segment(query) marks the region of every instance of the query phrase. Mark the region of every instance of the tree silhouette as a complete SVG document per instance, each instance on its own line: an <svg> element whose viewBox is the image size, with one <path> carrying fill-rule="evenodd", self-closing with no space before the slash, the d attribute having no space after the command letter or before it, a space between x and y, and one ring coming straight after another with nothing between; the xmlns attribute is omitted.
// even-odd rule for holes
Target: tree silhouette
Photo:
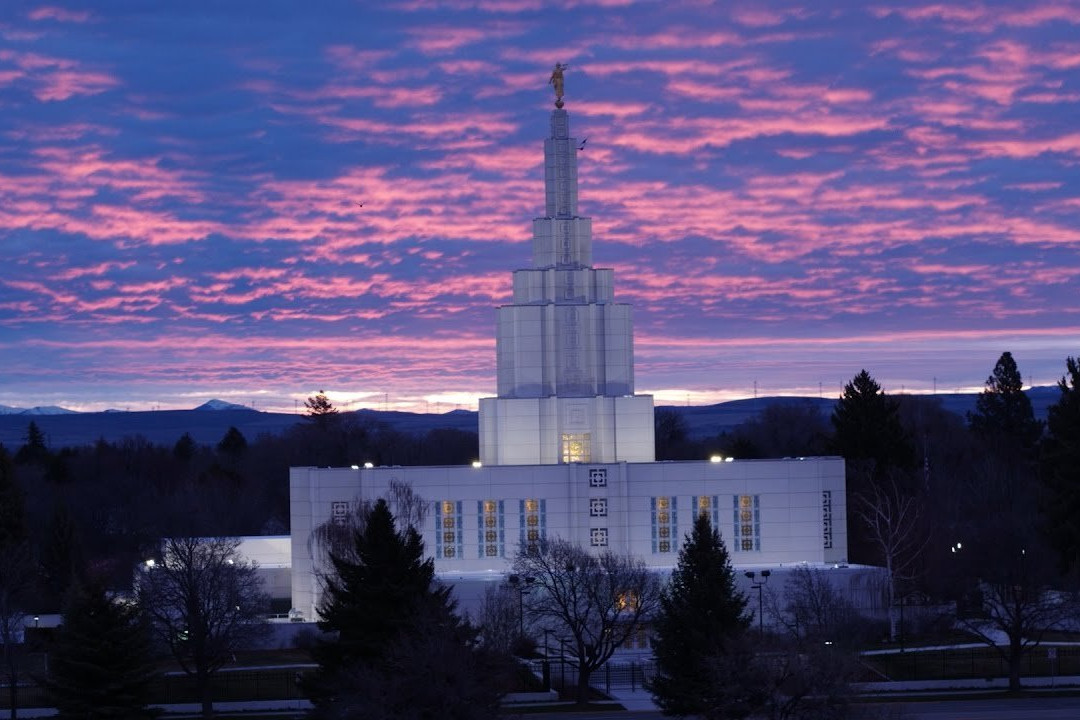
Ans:
<svg viewBox="0 0 1080 720"><path fill-rule="evenodd" d="M321 629L333 637L316 644L311 653L320 667L305 686L316 708L315 718L351 717L355 707L366 707L378 717L403 717L402 704L416 711L426 695L417 694L411 701L394 689L399 685L388 685L387 668L394 668L396 674L408 673L409 683L415 686L433 680L416 672L417 664L402 663L402 658L417 658L417 644L422 641L436 642L439 655L456 654L458 669L475 661L476 632L456 615L449 587L438 584L434 576L434 560L424 558L423 543L416 529L408 524L399 532L386 500L379 498L353 533L352 546L347 553L330 552L331 571L324 579L324 593L319 607ZM439 717L438 706L424 710ZM447 709L444 716L460 716ZM469 676L468 683L473 685L477 678ZM478 701L469 691L463 694Z"/></svg>
<svg viewBox="0 0 1080 720"><path fill-rule="evenodd" d="M204 718L213 716L211 677L233 656L234 652L267 628L261 618L268 608L269 600L262 590L262 581L256 572L256 567L238 555L239 540L230 538L172 538L164 542L160 558L145 566L138 579L137 595L140 609L148 618L153 632L169 649L183 670L195 679Z"/></svg>
<svg viewBox="0 0 1080 720"><path fill-rule="evenodd" d="M742 639L753 618L746 610L747 599L736 588L734 571L727 549L707 515L701 514L695 519L692 532L683 546L668 586L661 592L658 611L653 620L653 647L657 673L648 686L654 699L665 715L698 715L705 718L744 718L764 701L762 688L739 677L734 668L750 666L752 656Z"/></svg>
<svg viewBox="0 0 1080 720"><path fill-rule="evenodd" d="M323 390L319 390L316 395L306 398L304 405L307 410L306 417L319 427L325 429L331 425L337 418L338 411L329 399Z"/></svg>
<svg viewBox="0 0 1080 720"><path fill-rule="evenodd" d="M1047 533L1051 544L1057 553L1061 569L1065 571L1080 567L1080 358L1069 357L1066 361L1066 374L1058 383L1061 394L1057 402L1049 408L1046 434L1041 451L1041 475L1046 493L1044 511Z"/></svg>
<svg viewBox="0 0 1080 720"><path fill-rule="evenodd" d="M532 591L525 602L527 615L545 626L554 628L557 635L565 639L578 668L577 699L579 703L587 702L590 675L605 664L612 655L655 611L660 586L654 574L638 559L607 552L595 556L573 543L557 539L541 539L533 549L523 545L513 563L514 572L524 578L533 578Z"/></svg>
<svg viewBox="0 0 1080 720"><path fill-rule="evenodd" d="M1022 376L1010 352L1005 351L1000 357L986 383L984 391L977 398L975 412L968 415L971 430L998 453L1006 456L1011 460L1024 460L1032 457L1042 431L1042 423L1035 419L1030 400L1023 391Z"/></svg>
<svg viewBox="0 0 1080 720"><path fill-rule="evenodd" d="M110 599L100 584L94 582L74 588L65 606L62 624L56 633L49 657L49 674L44 683L61 719L81 719L92 720L154 718L158 713L147 708L153 683L157 675L149 630L141 620L136 607Z"/></svg>

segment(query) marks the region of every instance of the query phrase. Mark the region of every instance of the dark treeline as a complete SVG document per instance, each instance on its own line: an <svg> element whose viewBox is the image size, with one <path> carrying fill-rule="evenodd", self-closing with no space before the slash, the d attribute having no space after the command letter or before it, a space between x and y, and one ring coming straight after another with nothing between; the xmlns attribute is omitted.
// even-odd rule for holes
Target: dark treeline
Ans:
<svg viewBox="0 0 1080 720"><path fill-rule="evenodd" d="M282 434L266 434L250 439L231 427L214 446L199 445L186 433L169 446L154 444L139 436L78 447L49 448L40 429L31 421L21 447L0 450L0 526L24 536L39 566L36 611L58 610L74 572L90 569L119 587L129 582L133 565L158 547L162 537L286 534L289 530L289 468L295 466L345 466L370 462L379 465L423 465L464 464L478 458L478 435L453 429L434 429L422 435L407 434L347 412L310 416Z"/></svg>
<svg viewBox="0 0 1080 720"><path fill-rule="evenodd" d="M974 604L982 600L965 596L976 578L984 583L1017 557L1023 566L1008 570L1033 588L1072 582L1080 553L1080 362L1067 358L1057 400L1051 407L1046 424L1036 419L1022 387L1022 375L1010 353L1005 352L994 367L972 413L962 416L946 411L933 396L887 395L865 369L849 382L830 417L812 403L799 400L770 404L755 418L730 431L705 440L692 440L681 416L667 409L656 412L657 459L666 460L700 459L716 454L743 459L838 455L846 459L848 561L892 567L898 597L919 592L934 598L953 599Z"/></svg>
<svg viewBox="0 0 1080 720"><path fill-rule="evenodd" d="M1058 402L1051 408L1047 425L1036 420L1022 388L1021 374L1010 354L1005 352L993 370L973 412L964 417L945 411L932 396L887 396L866 370L853 377L829 417L810 403L797 400L767 406L758 416L729 432L701 441L691 439L682 416L667 409L655 413L657 460L699 460L715 454L745 459L840 455L846 458L848 561L894 567L896 591L901 596L918 590L934 597L960 597L981 563L991 566L1007 551L1025 556L1025 570L1062 577L1074 570L1080 547L1080 406L1077 396L1080 369L1073 358L1067 360ZM247 438L231 427L214 446L199 445L186 434L167 447L138 437L71 448L51 448L32 422L21 446L0 451L0 534L24 534L37 561L42 611L58 607L75 568L91 568L121 584L130 578L130 568L165 537L281 534L289 532L288 473L292 466L405 465L461 465L478 458L477 434L444 428L413 436L350 413L338 413L321 392L307 402L308 417L284 433ZM894 506L906 508L903 520L882 528L883 510L896 514ZM906 545L894 542L898 534L910 537ZM963 553L962 573L957 560L957 549Z"/></svg>

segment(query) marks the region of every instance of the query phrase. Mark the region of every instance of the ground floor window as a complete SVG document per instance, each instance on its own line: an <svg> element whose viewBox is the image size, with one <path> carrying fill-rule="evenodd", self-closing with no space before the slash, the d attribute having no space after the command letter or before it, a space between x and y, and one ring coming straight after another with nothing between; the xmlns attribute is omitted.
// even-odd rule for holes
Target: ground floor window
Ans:
<svg viewBox="0 0 1080 720"><path fill-rule="evenodd" d="M744 552L761 550L760 523L760 504L758 495L737 495L733 497L734 509L734 550Z"/></svg>
<svg viewBox="0 0 1080 720"><path fill-rule="evenodd" d="M463 556L463 526L462 501L443 500L435 502L435 516L436 556L445 559L459 558Z"/></svg>
<svg viewBox="0 0 1080 720"><path fill-rule="evenodd" d="M652 553L671 553L676 549L677 531L677 501L675 497L662 496L651 498L652 542Z"/></svg>
<svg viewBox="0 0 1080 720"><path fill-rule="evenodd" d="M528 551L535 551L539 543L546 538L546 499L521 499L519 516L520 524L520 540L522 547Z"/></svg>
<svg viewBox="0 0 1080 720"><path fill-rule="evenodd" d="M504 500L483 500L478 502L478 535L479 557L505 557L505 547Z"/></svg>

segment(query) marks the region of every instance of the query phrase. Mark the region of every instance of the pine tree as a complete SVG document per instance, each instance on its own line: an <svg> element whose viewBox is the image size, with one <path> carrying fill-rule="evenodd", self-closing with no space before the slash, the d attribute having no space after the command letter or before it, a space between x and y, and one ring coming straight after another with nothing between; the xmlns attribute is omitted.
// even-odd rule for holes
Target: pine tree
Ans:
<svg viewBox="0 0 1080 720"><path fill-rule="evenodd" d="M1023 391L1022 376L1010 352L1003 352L986 382L984 391L977 398L975 412L968 415L970 429L990 447L1012 459L1022 460L1031 458L1042 432L1042 423L1035 419L1030 401Z"/></svg>
<svg viewBox="0 0 1080 720"><path fill-rule="evenodd" d="M472 646L476 633L455 615L449 587L442 587L435 582L433 559L424 560L422 539L412 526L399 533L386 501L381 499L374 505L361 529L354 533L354 545L347 557L332 552L330 556L332 571L325 579L325 591L320 606L320 630L337 635L335 640L320 643L311 652L320 667L307 688L323 717L334 717L340 708L335 708L333 698L340 696L351 675L368 673L387 661L390 651L425 627L429 633L433 626L455 638L460 644Z"/></svg>
<svg viewBox="0 0 1080 720"><path fill-rule="evenodd" d="M1064 571L1080 566L1080 358L1069 357L1066 361L1067 374L1058 383L1061 394L1057 402L1049 408L1046 435L1041 450L1041 475L1046 491L1045 514L1047 535L1059 558L1059 564Z"/></svg>
<svg viewBox="0 0 1080 720"><path fill-rule="evenodd" d="M886 396L879 385L868 372L864 369L845 386L843 394L837 403L831 418L834 429L833 450L848 460L869 460L879 467L892 466L903 469L911 468L914 460L913 448L899 421L897 402Z"/></svg>
<svg viewBox="0 0 1080 720"><path fill-rule="evenodd" d="M307 398L304 404L307 410L306 417L310 420L318 427L325 430L331 426L337 419L338 410L333 405L323 390L319 390L315 396Z"/></svg>
<svg viewBox="0 0 1080 720"><path fill-rule="evenodd" d="M855 499L873 497L891 483L899 481L899 487L905 497L913 492L913 481L908 471L914 469L914 449L899 420L898 403L883 392L879 385L865 369L847 383L830 419L835 431L831 449L846 459L846 484L848 496L854 501L847 503L848 553L852 562L877 563L881 562L871 535L857 512L858 505Z"/></svg>
<svg viewBox="0 0 1080 720"><path fill-rule="evenodd" d="M35 421L31 421L28 426L24 444L15 455L15 462L19 464L35 463L44 465L50 459L50 454L46 445L45 436Z"/></svg>
<svg viewBox="0 0 1080 720"><path fill-rule="evenodd" d="M657 672L648 689L665 715L681 716L698 715L706 718L745 717L763 700L762 687L743 674L752 663L744 637L753 617L746 609L747 600L736 588L734 572L727 549L706 514L696 517L692 533L680 551L677 565L660 599L660 609L653 621L653 646Z"/></svg>
<svg viewBox="0 0 1080 720"><path fill-rule="evenodd" d="M56 634L50 655L49 674L45 684L61 719L99 720L155 717L158 713L147 708L156 674L151 641L146 627L140 622L137 609L131 605L113 602L99 585L92 584L88 587L74 587L63 613L63 623Z"/></svg>
<svg viewBox="0 0 1080 720"><path fill-rule="evenodd" d="M244 435L234 426L230 426L216 447L218 453L227 456L233 460L237 459L247 451L248 443Z"/></svg>

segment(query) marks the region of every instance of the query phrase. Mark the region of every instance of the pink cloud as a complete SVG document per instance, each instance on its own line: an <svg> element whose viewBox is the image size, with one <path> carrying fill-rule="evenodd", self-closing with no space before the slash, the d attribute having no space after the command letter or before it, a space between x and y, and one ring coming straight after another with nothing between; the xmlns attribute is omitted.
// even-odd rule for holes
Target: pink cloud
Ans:
<svg viewBox="0 0 1080 720"><path fill-rule="evenodd" d="M54 20L60 22L85 23L91 21L92 17L88 11L77 11L51 6L44 6L33 10L26 16L33 21Z"/></svg>

